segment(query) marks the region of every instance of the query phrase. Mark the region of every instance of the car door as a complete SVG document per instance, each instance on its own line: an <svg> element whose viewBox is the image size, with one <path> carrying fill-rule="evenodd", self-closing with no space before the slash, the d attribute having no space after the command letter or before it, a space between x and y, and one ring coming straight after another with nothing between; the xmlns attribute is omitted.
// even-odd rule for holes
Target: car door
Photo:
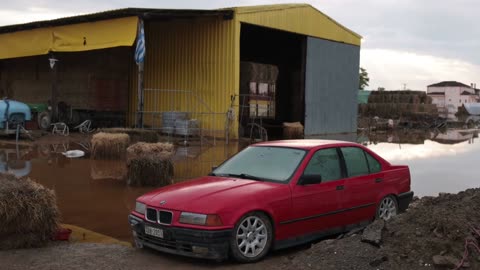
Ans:
<svg viewBox="0 0 480 270"><path fill-rule="evenodd" d="M376 209L376 201L383 185L383 174L380 163L371 155L359 147L341 147L340 149L345 165L347 176L345 183L344 201L343 204L348 213L347 218L347 224L357 224L361 222L370 220L374 217Z"/></svg>
<svg viewBox="0 0 480 270"><path fill-rule="evenodd" d="M293 216L289 223L294 224L294 230L300 234L309 234L315 232L331 229L341 225L343 216L339 211L342 207L342 199L344 191L344 183L343 174L340 157L336 148L320 149L314 153L306 166L302 176L299 181L294 187L292 193L292 202Z"/></svg>

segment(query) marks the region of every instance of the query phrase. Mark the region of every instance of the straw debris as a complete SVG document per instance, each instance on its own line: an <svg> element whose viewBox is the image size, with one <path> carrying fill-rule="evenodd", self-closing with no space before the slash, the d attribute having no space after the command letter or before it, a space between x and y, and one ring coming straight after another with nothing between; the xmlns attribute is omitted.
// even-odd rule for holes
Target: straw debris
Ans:
<svg viewBox="0 0 480 270"><path fill-rule="evenodd" d="M128 147L130 140L129 135L124 133L107 133L101 132L96 134L92 138L92 151L91 155L93 159L118 159L124 157L127 146Z"/></svg>
<svg viewBox="0 0 480 270"><path fill-rule="evenodd" d="M56 202L56 197L53 191L27 178L23 178L17 179L15 176L7 174L0 174L0 250L22 248L40 247L46 244L52 238L58 227L58 223L59 213Z"/></svg>
<svg viewBox="0 0 480 270"><path fill-rule="evenodd" d="M130 137L130 143L132 144L138 142L143 142L154 143L158 142L159 138L159 136L157 132L152 130L138 129L126 128L105 128L100 130L102 131L100 132L109 133L125 133L129 135Z"/></svg>
<svg viewBox="0 0 480 270"><path fill-rule="evenodd" d="M135 186L163 186L171 184L171 179L173 175L173 166L171 159L174 154L174 148L173 144L167 143L147 143L139 142L127 148L127 155L128 177L127 184Z"/></svg>

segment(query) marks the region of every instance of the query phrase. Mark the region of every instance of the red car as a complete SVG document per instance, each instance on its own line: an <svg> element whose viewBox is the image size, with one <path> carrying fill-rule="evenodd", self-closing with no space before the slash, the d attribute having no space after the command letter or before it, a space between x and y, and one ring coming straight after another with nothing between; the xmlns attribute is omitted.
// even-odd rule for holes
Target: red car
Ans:
<svg viewBox="0 0 480 270"><path fill-rule="evenodd" d="M410 174L408 166L394 166L368 149L356 143L320 140L285 140L260 143L250 146L223 163L208 176L158 189L137 198L135 210L128 216L137 247L147 247L169 253L221 260L229 255L241 262L252 262L261 259L272 249L279 249L307 242L328 235L344 232L369 223L376 218L388 219L407 208L413 196L410 186Z"/></svg>

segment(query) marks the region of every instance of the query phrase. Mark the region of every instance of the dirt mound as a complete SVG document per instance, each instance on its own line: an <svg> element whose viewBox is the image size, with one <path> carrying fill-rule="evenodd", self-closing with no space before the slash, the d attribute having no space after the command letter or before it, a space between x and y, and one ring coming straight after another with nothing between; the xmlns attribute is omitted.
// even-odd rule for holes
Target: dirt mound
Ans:
<svg viewBox="0 0 480 270"><path fill-rule="evenodd" d="M281 268L288 269L392 269L423 269L427 268L440 269L453 269L463 263L471 269L480 269L480 250L477 245L480 238L480 189L471 189L457 194L443 194L437 197L425 197L413 203L406 213L400 215L388 222L384 226L375 222L369 226L381 231L382 238L378 246L364 239L361 234L354 234L339 240L326 240L314 245L308 251L300 253L284 264ZM469 254L465 253L465 247L468 242Z"/></svg>

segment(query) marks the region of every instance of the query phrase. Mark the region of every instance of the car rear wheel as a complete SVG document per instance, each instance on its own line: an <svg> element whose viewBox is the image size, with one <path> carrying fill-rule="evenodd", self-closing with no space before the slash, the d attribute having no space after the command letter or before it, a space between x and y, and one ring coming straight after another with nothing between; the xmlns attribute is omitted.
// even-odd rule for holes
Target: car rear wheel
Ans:
<svg viewBox="0 0 480 270"><path fill-rule="evenodd" d="M243 216L237 223L234 229L232 237L230 242L231 252L235 260L245 263L254 262L263 258L268 252L272 244L273 236L273 232L272 225L268 217L264 214L260 212L252 212Z"/></svg>
<svg viewBox="0 0 480 270"><path fill-rule="evenodd" d="M377 208L377 219L380 218L386 220L388 220L397 215L398 211L398 205L396 200L393 196L389 195L389 196L384 197L380 202Z"/></svg>

